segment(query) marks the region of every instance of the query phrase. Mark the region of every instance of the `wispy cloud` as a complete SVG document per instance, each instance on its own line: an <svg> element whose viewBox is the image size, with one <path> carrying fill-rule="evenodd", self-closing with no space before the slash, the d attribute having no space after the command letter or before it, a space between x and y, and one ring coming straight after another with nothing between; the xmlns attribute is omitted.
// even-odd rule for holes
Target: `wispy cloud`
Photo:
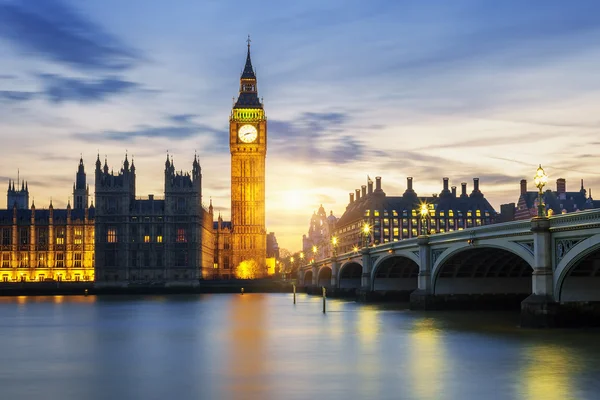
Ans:
<svg viewBox="0 0 600 400"><path fill-rule="evenodd" d="M122 70L130 67L141 59L138 53L128 48L117 39L105 32L102 28L61 1L56 0L17 2L12 1L0 3L0 36L8 40L18 49L26 53L30 53L48 60L82 70Z"/></svg>
<svg viewBox="0 0 600 400"><path fill-rule="evenodd" d="M101 140L126 142L141 138L162 138L176 140L181 140L193 137L207 135L214 138L227 137L227 132L213 127L206 124L194 123L190 121L191 115L172 115L165 118L172 123L158 126L144 125L139 125L133 129L120 131L104 131L100 132L80 133L75 134L74 137L83 140L89 140L90 136Z"/></svg>
<svg viewBox="0 0 600 400"><path fill-rule="evenodd" d="M42 81L43 89L43 93L49 101L56 103L60 103L68 101L87 102L99 102L104 100L113 95L129 92L140 87L137 83L127 81L114 77L105 78L97 80L91 80L75 78L70 78L49 74L42 74L40 77Z"/></svg>
<svg viewBox="0 0 600 400"><path fill-rule="evenodd" d="M0 92L0 101L21 102L29 100L33 98L37 93L33 92L17 91L9 91L5 90Z"/></svg>

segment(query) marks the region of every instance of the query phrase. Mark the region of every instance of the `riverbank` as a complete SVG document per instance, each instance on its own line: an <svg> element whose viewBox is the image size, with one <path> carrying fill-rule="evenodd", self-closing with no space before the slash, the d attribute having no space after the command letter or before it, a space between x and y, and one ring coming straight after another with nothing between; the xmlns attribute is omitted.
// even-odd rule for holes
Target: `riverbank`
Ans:
<svg viewBox="0 0 600 400"><path fill-rule="evenodd" d="M0 283L0 296L28 296L51 295L103 295L178 294L228 293L240 293L243 287L245 293L288 293L292 291L292 283L270 279L262 280L213 280L199 281L198 286L179 285L166 286L162 284L131 284L121 287L96 287L93 282L34 282Z"/></svg>

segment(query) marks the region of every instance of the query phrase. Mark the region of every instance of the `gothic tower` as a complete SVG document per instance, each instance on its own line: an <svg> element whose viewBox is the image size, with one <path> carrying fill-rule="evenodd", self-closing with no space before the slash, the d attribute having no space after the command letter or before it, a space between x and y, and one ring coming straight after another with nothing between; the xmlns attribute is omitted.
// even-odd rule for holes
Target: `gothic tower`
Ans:
<svg viewBox="0 0 600 400"><path fill-rule="evenodd" d="M254 260L258 266L257 276L262 276L266 274L266 241L265 218L265 164L267 141L267 123L263 105L259 99L257 92L257 81L250 58L250 39L248 39L248 46L246 63L240 79L239 95L230 115L231 185L232 258L234 268L244 261Z"/></svg>
<svg viewBox="0 0 600 400"><path fill-rule="evenodd" d="M73 189L74 209L83 209L88 208L89 191L89 187L86 183L86 174L84 168L83 160L84 159L80 158L78 169L76 176L76 181L74 184Z"/></svg>

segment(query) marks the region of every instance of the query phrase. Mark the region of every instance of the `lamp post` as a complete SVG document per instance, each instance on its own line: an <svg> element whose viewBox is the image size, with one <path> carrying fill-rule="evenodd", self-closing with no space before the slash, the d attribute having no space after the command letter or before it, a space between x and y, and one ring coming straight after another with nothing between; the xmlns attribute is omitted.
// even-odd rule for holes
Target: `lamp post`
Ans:
<svg viewBox="0 0 600 400"><path fill-rule="evenodd" d="M421 235L425 236L426 234L427 236L427 219L426 219L429 213L427 203L421 203L420 207L421 225Z"/></svg>
<svg viewBox="0 0 600 400"><path fill-rule="evenodd" d="M371 230L370 226L366 221L363 226L364 243L364 247L368 247L368 246L370 239L370 230Z"/></svg>
<svg viewBox="0 0 600 400"><path fill-rule="evenodd" d="M331 240L332 244L333 252L333 256L334 258L337 254L337 246L338 240L336 236L333 236Z"/></svg>
<svg viewBox="0 0 600 400"><path fill-rule="evenodd" d="M543 202L543 187L547 184L548 178L540 164L537 170L534 178L534 182L536 186L539 190L538 207L538 211L537 216L541 218L541 217L545 217L545 206Z"/></svg>

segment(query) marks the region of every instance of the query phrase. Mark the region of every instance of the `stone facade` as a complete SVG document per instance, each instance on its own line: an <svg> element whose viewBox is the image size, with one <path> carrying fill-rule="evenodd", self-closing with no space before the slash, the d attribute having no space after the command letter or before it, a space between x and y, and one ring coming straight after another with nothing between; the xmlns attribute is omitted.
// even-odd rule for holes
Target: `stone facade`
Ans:
<svg viewBox="0 0 600 400"><path fill-rule="evenodd" d="M66 209L55 209L51 201L47 209L37 208L34 203L29 207L29 188L26 182L20 183L21 190L15 188L14 182L10 182L7 194L7 209L0 211L0 282L22 282L53 280L58 281L94 281L94 222L95 210L94 206L88 207L87 188L83 160L80 160L73 195L76 200L74 209L69 203Z"/></svg>
<svg viewBox="0 0 600 400"><path fill-rule="evenodd" d="M125 157L122 167L117 174L110 172L106 160L102 168L99 157L96 162L95 181L96 213L96 285L101 286L139 284L196 285L199 279L212 277L214 249L212 214L202 207L201 168L195 156L191 173L176 172L172 158L167 155L164 174L164 198L160 199L151 195L143 199L137 199L135 191L135 165Z"/></svg>

